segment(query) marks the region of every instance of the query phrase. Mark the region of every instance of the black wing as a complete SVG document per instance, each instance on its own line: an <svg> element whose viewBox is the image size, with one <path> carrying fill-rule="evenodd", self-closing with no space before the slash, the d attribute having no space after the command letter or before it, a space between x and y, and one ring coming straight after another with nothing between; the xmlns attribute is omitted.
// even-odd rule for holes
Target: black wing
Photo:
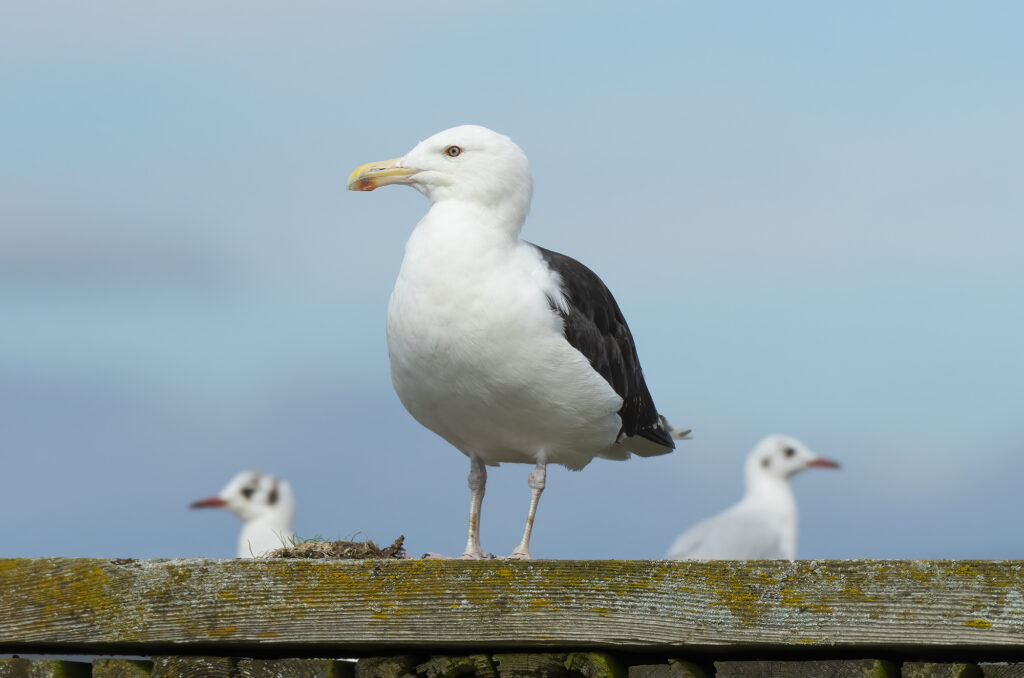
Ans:
<svg viewBox="0 0 1024 678"><path fill-rule="evenodd" d="M553 309L563 317L565 339L588 359L593 368L601 374L623 400L623 404L618 413L622 421L620 436L639 436L672 450L675 446L670 433L663 425L644 379L631 332L612 294L596 274L584 265L568 256L535 245L548 266L560 275L564 295L568 308L564 312L555 300L549 300Z"/></svg>

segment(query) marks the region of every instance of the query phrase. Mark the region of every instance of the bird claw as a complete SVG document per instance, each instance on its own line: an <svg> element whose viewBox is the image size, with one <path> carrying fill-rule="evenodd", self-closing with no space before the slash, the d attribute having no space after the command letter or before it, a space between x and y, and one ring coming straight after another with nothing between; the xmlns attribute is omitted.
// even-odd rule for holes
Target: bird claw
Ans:
<svg viewBox="0 0 1024 678"><path fill-rule="evenodd" d="M506 559L513 560L528 560L533 559L528 550L521 550L517 548L517 549L510 554Z"/></svg>

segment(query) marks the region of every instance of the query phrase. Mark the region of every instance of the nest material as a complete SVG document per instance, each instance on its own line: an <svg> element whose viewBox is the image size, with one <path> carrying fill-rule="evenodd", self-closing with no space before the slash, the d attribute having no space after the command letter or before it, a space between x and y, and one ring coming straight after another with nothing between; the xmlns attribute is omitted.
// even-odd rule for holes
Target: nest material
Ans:
<svg viewBox="0 0 1024 678"><path fill-rule="evenodd" d="M391 545L384 548L378 547L371 539L362 542L346 541L323 541L313 540L274 550L267 555L272 558L345 559L403 559L408 557L403 546L404 536L399 536Z"/></svg>

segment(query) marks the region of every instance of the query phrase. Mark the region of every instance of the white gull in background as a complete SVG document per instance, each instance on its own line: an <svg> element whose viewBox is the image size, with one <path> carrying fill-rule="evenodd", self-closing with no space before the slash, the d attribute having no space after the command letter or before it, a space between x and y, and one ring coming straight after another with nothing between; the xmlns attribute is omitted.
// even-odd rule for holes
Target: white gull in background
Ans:
<svg viewBox="0 0 1024 678"><path fill-rule="evenodd" d="M290 540L294 537L293 524L295 505L293 493L289 483L270 474L244 470L231 479L218 495L193 502L189 508L224 508L244 522L238 541L237 556L242 558L255 557L290 544Z"/></svg>
<svg viewBox="0 0 1024 678"><path fill-rule="evenodd" d="M678 537L666 556L673 559L796 559L797 511L796 501L788 482L790 477L806 468L838 468L838 463L817 456L795 438L773 434L761 440L748 456L745 466L745 494L741 501L722 512L695 525Z"/></svg>
<svg viewBox="0 0 1024 678"><path fill-rule="evenodd" d="M480 511L486 483L486 466L507 462L534 464L528 483L531 495L523 538L510 557L530 558L529 543L537 504L545 485L546 463L557 463L573 470L583 469L595 457L618 460L669 453L685 431L676 431L659 415L644 380L631 333L611 293L594 273L574 259L520 240L519 234L531 203L532 179L526 155L507 137L480 126L460 126L438 133L399 158L360 166L349 176L349 190L371 190L387 184L408 184L424 194L432 205L411 234L388 309L387 336L393 385L403 405L419 422L447 440L470 459L469 487L471 492L468 539L463 558L486 558L479 541Z"/></svg>

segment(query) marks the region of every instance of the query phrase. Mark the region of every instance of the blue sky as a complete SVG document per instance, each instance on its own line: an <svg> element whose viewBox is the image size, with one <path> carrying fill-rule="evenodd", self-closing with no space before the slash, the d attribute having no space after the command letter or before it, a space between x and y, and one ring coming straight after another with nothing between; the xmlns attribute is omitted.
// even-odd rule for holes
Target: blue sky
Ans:
<svg viewBox="0 0 1024 678"><path fill-rule="evenodd" d="M255 467L287 476L298 492L300 534L389 540L404 533L411 551L459 552L464 543L467 460L407 416L390 388L383 328L385 307L408 233L427 205L415 191L395 188L369 194L346 194L343 180L355 165L400 154L436 131L458 124L480 123L512 136L531 158L536 196L523 236L586 262L610 284L630 322L655 400L671 419L694 429L696 437L671 456L620 463L597 461L581 473L553 470L539 511L533 553L550 557L658 557L681 529L738 498L743 456L765 433L790 433L845 468L797 477L802 557L1024 557L1018 480L1024 471L1024 266L1024 163L1021 8L1012 2L968 7L951 3L649 3L640 8L607 3L414 3L278 5L264 2L144 4L111 1L10 7L0 27L0 449L4 484L0 556L230 556L237 528L230 516L186 511L189 501L216 491L238 470ZM490 474L482 531L484 548L503 554L516 546L527 504L526 467L506 465Z"/></svg>

